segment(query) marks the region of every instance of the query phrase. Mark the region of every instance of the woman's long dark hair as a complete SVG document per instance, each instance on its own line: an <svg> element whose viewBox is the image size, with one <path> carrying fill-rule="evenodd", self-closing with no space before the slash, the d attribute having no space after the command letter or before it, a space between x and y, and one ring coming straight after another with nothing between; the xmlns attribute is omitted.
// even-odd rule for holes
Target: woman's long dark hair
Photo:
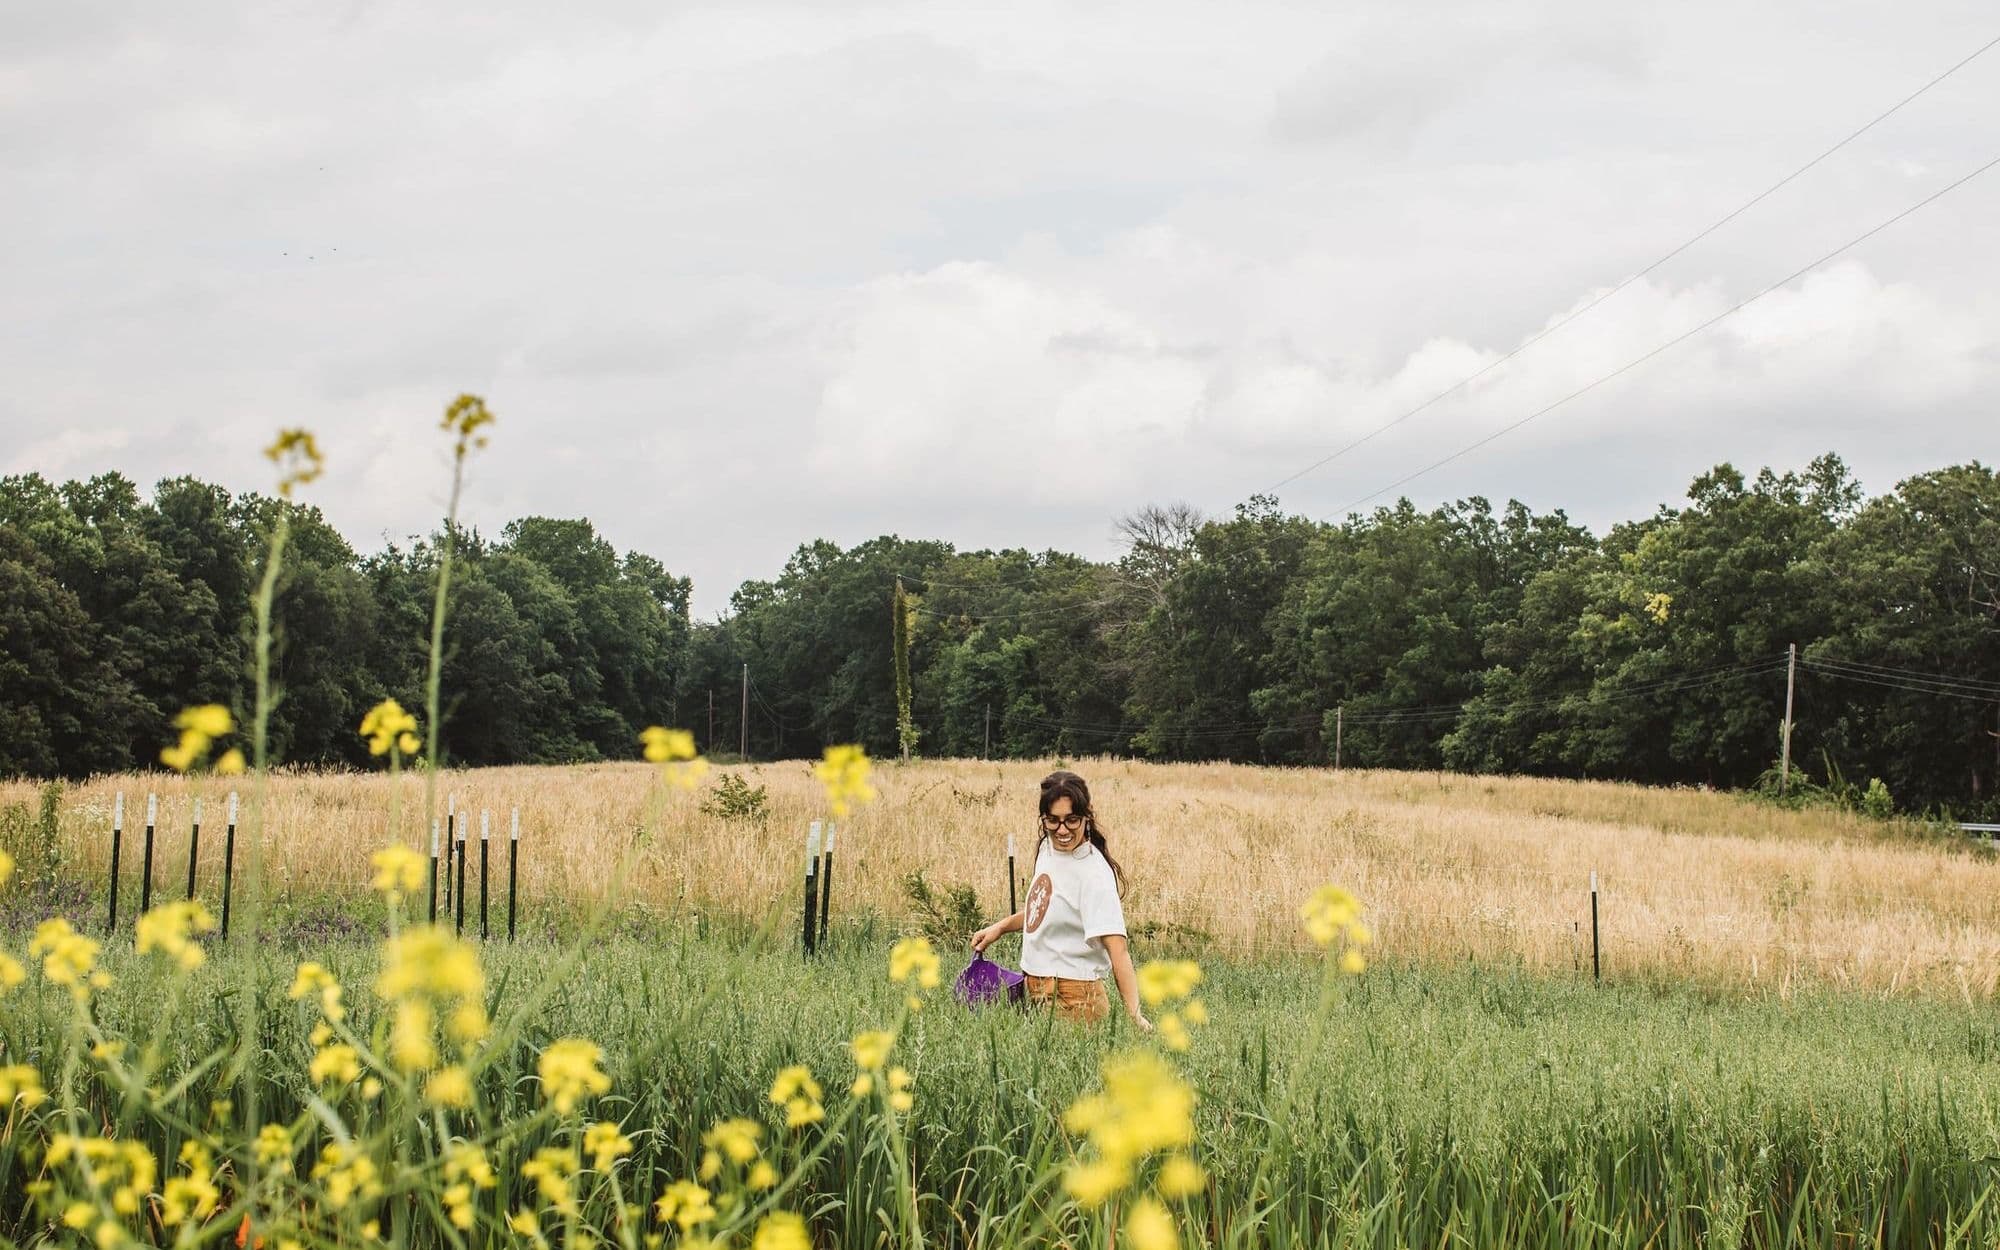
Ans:
<svg viewBox="0 0 2000 1250"><path fill-rule="evenodd" d="M1093 810L1088 785L1080 775L1066 770L1059 770L1051 773L1042 780L1039 804L1040 816L1047 817L1055 800L1064 797L1070 798L1072 814L1084 817L1084 829L1089 842L1104 859L1113 872L1117 890L1122 898L1127 883L1122 868L1109 851L1101 824ZM1042 842L1050 837L1046 827L1038 824L1040 839L1037 843L1037 855Z"/></svg>

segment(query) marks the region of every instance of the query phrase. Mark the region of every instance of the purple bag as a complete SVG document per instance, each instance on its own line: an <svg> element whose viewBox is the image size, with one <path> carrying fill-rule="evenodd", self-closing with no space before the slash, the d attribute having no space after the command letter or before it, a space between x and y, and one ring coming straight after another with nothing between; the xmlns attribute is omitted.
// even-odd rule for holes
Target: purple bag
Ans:
<svg viewBox="0 0 2000 1250"><path fill-rule="evenodd" d="M969 1006L976 1006L999 1002L1018 1003L1024 996L1024 974L1003 967L986 958L983 954L977 954L957 979L954 992L959 1001Z"/></svg>

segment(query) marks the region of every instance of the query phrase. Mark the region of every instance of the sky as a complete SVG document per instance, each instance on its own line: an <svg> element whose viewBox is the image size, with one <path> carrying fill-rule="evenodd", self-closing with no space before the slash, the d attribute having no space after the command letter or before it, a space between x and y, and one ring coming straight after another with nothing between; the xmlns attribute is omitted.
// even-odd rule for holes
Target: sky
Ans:
<svg viewBox="0 0 2000 1250"><path fill-rule="evenodd" d="M1397 482L1652 351L2000 155L2000 47L1980 57L1767 200L1469 385L1301 477L1300 472L1480 370L1630 277L2000 34L1991 3L1346 3L674 4L670 3L71 2L0 10L0 473L194 475L240 490L269 488L260 450L280 426L316 430L328 472L304 492L363 552L436 526L450 473L441 410L459 392L484 395L499 422L469 477L464 515L489 533L520 515L586 516L619 548L645 550L694 580L696 616L714 617L744 579L773 577L800 543L886 534L1114 557L1117 517L1147 503L1186 501L1213 515L1273 489L1287 510L1332 518L1394 500L1518 499L1599 529L1681 500L1692 477L1718 462L1791 469L1836 450L1873 494L1918 471L1995 456L2000 338L2000 168L1982 176L1666 352L1441 468Z"/></svg>

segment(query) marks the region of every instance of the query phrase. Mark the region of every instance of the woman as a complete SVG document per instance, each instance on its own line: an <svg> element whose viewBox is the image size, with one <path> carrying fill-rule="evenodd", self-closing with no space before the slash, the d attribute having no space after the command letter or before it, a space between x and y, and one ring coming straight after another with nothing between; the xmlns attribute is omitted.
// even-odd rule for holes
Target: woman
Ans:
<svg viewBox="0 0 2000 1250"><path fill-rule="evenodd" d="M1023 909L981 930L972 937L973 950L980 953L1005 933L1022 931L1022 965L1030 1002L1053 1007L1065 1018L1095 1023L1107 1019L1110 1009L1102 976L1111 971L1128 1014L1142 1032L1153 1028L1141 1010L1122 909L1123 872L1108 851L1085 781L1074 772L1058 771L1043 779L1039 804L1041 823L1033 880Z"/></svg>

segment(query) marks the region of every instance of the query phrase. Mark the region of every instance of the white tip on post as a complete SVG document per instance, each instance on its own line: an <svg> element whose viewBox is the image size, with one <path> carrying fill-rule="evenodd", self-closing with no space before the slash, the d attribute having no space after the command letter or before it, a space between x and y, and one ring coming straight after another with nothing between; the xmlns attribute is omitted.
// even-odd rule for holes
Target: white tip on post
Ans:
<svg viewBox="0 0 2000 1250"><path fill-rule="evenodd" d="M193 809L192 822L195 826L199 826L201 822L202 812L202 798L198 796L193 801Z"/></svg>
<svg viewBox="0 0 2000 1250"><path fill-rule="evenodd" d="M114 799L114 811L113 818L114 830L122 830L124 810L124 796L122 792L118 792Z"/></svg>
<svg viewBox="0 0 2000 1250"><path fill-rule="evenodd" d="M1007 854L1010 859L1015 857L1016 852L1016 847L1015 834L1010 830L1007 835Z"/></svg>
<svg viewBox="0 0 2000 1250"><path fill-rule="evenodd" d="M228 800L228 823L232 825L236 824L238 819L238 793L231 790Z"/></svg>
<svg viewBox="0 0 2000 1250"><path fill-rule="evenodd" d="M814 821L810 823L807 841L807 870L809 875L814 872L818 856L823 826L823 821Z"/></svg>
<svg viewBox="0 0 2000 1250"><path fill-rule="evenodd" d="M828 822L825 827L823 850L827 854L832 854L834 850L835 832L838 826L833 822Z"/></svg>
<svg viewBox="0 0 2000 1250"><path fill-rule="evenodd" d="M510 836L511 840L518 842L520 835L520 817L518 807L512 809L511 818Z"/></svg>
<svg viewBox="0 0 2000 1250"><path fill-rule="evenodd" d="M489 840L490 833L489 826L489 814L487 810L482 809L480 815L480 823L481 839L483 842Z"/></svg>
<svg viewBox="0 0 2000 1250"><path fill-rule="evenodd" d="M1598 878L1596 870L1592 870L1590 877L1590 891L1595 895L1598 891Z"/></svg>
<svg viewBox="0 0 2000 1250"><path fill-rule="evenodd" d="M157 796L149 793L148 797L146 822L149 826L157 824Z"/></svg>
<svg viewBox="0 0 2000 1250"><path fill-rule="evenodd" d="M449 815L455 815L456 805L455 794L448 794L448 806L447 810Z"/></svg>
<svg viewBox="0 0 2000 1250"><path fill-rule="evenodd" d="M434 818L432 823L430 845L430 854L433 859L437 858L440 847L440 822Z"/></svg>

